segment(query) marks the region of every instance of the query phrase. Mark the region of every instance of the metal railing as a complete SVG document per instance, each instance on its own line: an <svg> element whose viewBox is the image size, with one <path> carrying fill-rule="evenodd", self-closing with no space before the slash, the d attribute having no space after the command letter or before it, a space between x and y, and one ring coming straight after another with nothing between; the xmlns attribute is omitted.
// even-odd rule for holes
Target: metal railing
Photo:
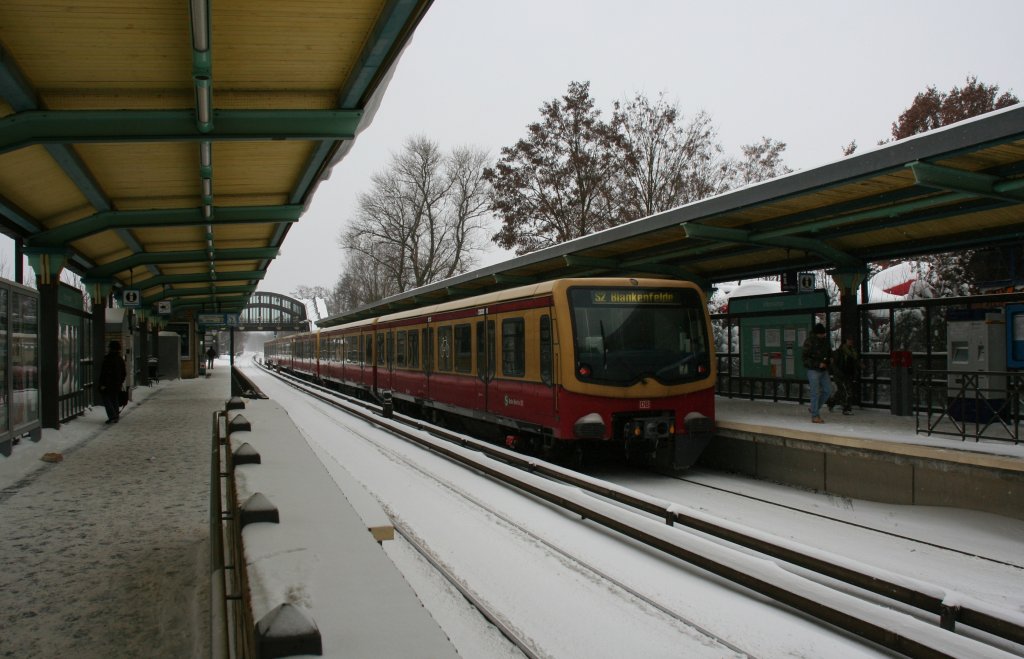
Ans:
<svg viewBox="0 0 1024 659"><path fill-rule="evenodd" d="M1024 374L1017 372L995 372L981 371L971 372L940 370L921 370L914 374L914 404L917 433L958 436L962 439L1008 441L1018 444L1021 440L1020 429L1021 398L1024 393Z"/></svg>
<svg viewBox="0 0 1024 659"><path fill-rule="evenodd" d="M211 657L220 659L257 657L253 621L248 601L248 586L246 578L239 508L234 480L233 454L230 447L227 414L227 410L214 412L211 457L210 544L211 610Z"/></svg>

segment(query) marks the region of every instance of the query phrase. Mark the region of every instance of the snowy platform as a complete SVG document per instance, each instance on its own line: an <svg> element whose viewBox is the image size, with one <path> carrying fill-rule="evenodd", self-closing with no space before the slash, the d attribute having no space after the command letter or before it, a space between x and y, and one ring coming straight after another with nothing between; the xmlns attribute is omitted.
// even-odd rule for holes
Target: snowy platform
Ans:
<svg viewBox="0 0 1024 659"><path fill-rule="evenodd" d="M824 424L812 424L806 407L795 403L717 397L716 410L718 432L701 461L707 466L739 472L760 478L844 496L888 503L949 506L977 510L1024 519L1024 445L992 441L973 442L944 435L916 434L913 416L895 416L885 410L859 409L851 416L823 411Z"/></svg>
<svg viewBox="0 0 1024 659"><path fill-rule="evenodd" d="M251 424L251 430L231 432L232 451L247 443L260 455L260 464L238 464L235 470L239 503L259 494L278 512L279 522L258 522L245 525L242 530L254 621L259 621L284 603L302 611L318 628L325 656L379 657L453 657L458 656L447 637L377 542L389 538L389 520L376 502L357 481L330 474L282 407L271 400L247 400L245 409L238 412Z"/></svg>

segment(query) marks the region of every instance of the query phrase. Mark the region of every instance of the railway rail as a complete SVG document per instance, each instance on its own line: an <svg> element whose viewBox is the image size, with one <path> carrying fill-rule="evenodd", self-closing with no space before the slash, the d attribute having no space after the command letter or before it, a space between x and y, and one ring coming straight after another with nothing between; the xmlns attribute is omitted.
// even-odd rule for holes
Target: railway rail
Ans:
<svg viewBox="0 0 1024 659"><path fill-rule="evenodd" d="M275 372L274 375L322 400L384 428L395 435L461 463L662 552L696 566L893 651L910 656L1007 656L998 648L955 633L957 623L1018 645L1024 645L1024 626L1019 615L976 603L948 602L944 589L840 560L764 534L758 534L670 502L655 498L412 419L382 411L379 407L342 396L334 390ZM704 534L782 562L889 599L889 604L879 605L789 571L781 564L765 565L765 561L713 542L693 532ZM934 624L912 617L893 616L893 601L935 617Z"/></svg>

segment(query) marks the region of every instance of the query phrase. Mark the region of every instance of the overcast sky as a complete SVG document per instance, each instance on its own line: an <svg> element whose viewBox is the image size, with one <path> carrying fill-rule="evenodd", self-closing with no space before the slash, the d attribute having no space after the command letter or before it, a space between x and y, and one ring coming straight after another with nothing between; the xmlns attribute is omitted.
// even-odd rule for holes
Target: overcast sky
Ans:
<svg viewBox="0 0 1024 659"><path fill-rule="evenodd" d="M371 173L383 169L409 136L426 135L446 150L462 145L483 146L496 159L500 149L525 136L525 125L538 120L541 103L563 96L570 82L589 80L598 107L607 119L613 102L641 92L654 99L662 91L689 117L702 109L710 113L728 155L738 156L740 147L766 136L786 143L785 161L792 169L810 169L840 158L842 147L855 139L862 150L889 136L892 122L928 84L944 91L963 84L968 74L1024 97L1020 28L1024 23L1023 0L773 0L633 0L629 2L598 0L435 0L402 56L374 120L318 190L308 211L291 229L259 290L290 294L298 285L334 286L345 258L337 243L338 234L353 215L358 194L369 190Z"/></svg>
<svg viewBox="0 0 1024 659"><path fill-rule="evenodd" d="M358 193L368 191L370 174L383 168L408 136L423 134L445 149L467 144L487 148L495 159L501 148L524 136L526 125L539 119L539 105L564 94L570 81L590 80L592 94L606 118L614 101L641 92L653 98L662 90L688 117L703 109L711 114L727 153L738 156L740 147L766 136L786 143L785 161L792 169L810 169L840 158L842 147L855 139L862 150L889 136L891 124L929 84L944 92L963 84L968 74L1024 97L1020 26L1024 24L1024 3L1019 0L859 0L852 2L809 0L754 1L588 0L435 0L405 51L373 122L317 193L309 210L291 230L259 289L288 294L301 284L334 287L344 259L336 238L353 214Z"/></svg>

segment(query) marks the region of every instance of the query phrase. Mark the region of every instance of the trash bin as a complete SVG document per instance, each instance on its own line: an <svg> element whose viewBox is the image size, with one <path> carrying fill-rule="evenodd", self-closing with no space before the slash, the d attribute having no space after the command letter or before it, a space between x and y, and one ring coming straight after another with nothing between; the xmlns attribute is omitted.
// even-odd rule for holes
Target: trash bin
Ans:
<svg viewBox="0 0 1024 659"><path fill-rule="evenodd" d="M892 351L891 356L891 363L892 371L890 396L891 402L891 411L892 415L907 416L913 415L913 394L911 374L912 356L911 351Z"/></svg>

